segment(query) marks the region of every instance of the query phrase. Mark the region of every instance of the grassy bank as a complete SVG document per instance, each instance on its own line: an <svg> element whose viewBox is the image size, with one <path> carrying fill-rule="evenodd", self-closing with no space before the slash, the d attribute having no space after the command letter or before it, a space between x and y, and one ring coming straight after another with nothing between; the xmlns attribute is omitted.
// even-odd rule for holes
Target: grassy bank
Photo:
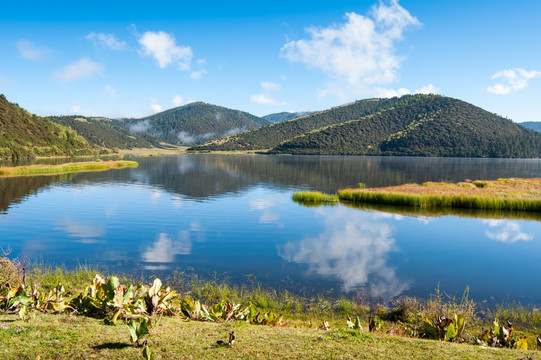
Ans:
<svg viewBox="0 0 541 360"><path fill-rule="evenodd" d="M76 162L57 165L35 165L15 167L0 167L0 176L18 176L47 175L78 172L99 171L118 168L132 167L136 167L139 165L134 161L96 161L92 162Z"/></svg>
<svg viewBox="0 0 541 360"><path fill-rule="evenodd" d="M483 309L483 318L466 291L460 299L445 298L438 290L427 300L408 298L399 299L386 308L371 306L360 297L332 299L321 296L305 298L256 286L232 286L214 281L208 282L176 276L171 279L172 289L156 280L149 284L129 284L130 279L118 279L112 276L96 277L92 269L82 268L75 271L39 266L26 274L27 286L21 286L24 276L20 271L20 265L2 257L0 263L0 352L3 358L93 358L106 359L129 358L143 358L143 349L149 350L159 359L198 358L215 358L286 359L295 358L318 359L336 358L399 359L513 359L539 356L541 343L537 338L541 329L541 315L537 309L518 306L497 307L493 309ZM512 333L507 340L483 346L472 346L479 339L483 339L483 330L494 329L494 317L501 328L506 327ZM236 337L234 346L218 346L217 340L227 341L232 330ZM520 339L531 351L512 349ZM444 341L426 340L439 338L444 331ZM513 321L515 330L508 326L507 320ZM458 326L450 331L452 321ZM444 326L441 320L450 321Z"/></svg>
<svg viewBox="0 0 541 360"><path fill-rule="evenodd" d="M335 203L339 201L338 195L331 195L320 192L307 191L305 192L298 192L294 193L292 198L295 202L304 203Z"/></svg>
<svg viewBox="0 0 541 360"><path fill-rule="evenodd" d="M504 210L519 211L532 211L537 212L541 211L541 179L536 177L531 179L500 179L493 181L482 181L451 183L438 183L428 182L421 185L413 184L407 184L399 186L376 188L347 189L338 191L338 197L342 200L358 203L369 203L427 208L441 208L445 207L458 208Z"/></svg>

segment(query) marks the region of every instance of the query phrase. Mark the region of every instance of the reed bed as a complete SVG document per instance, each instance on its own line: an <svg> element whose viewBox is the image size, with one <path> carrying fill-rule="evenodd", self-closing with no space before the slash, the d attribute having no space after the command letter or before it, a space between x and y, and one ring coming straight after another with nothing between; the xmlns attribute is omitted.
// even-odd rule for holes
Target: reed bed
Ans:
<svg viewBox="0 0 541 360"><path fill-rule="evenodd" d="M67 173L77 172L100 171L117 168L137 167L138 163L134 161L96 161L94 162L76 162L57 165L35 165L15 167L4 167L0 168L0 176L12 176L45 175Z"/></svg>
<svg viewBox="0 0 541 360"><path fill-rule="evenodd" d="M306 203L336 203L339 201L339 197L337 195L333 195L327 194L320 192L307 191L305 192L297 192L293 194L293 199L295 202Z"/></svg>
<svg viewBox="0 0 541 360"><path fill-rule="evenodd" d="M410 184L390 187L363 189L346 189L338 192L339 199L358 203L370 203L427 208L441 208L446 207L491 210L531 211L536 212L541 211L541 179L536 177L531 179L501 179L490 181L461 182L456 184L448 183L426 183L422 185Z"/></svg>

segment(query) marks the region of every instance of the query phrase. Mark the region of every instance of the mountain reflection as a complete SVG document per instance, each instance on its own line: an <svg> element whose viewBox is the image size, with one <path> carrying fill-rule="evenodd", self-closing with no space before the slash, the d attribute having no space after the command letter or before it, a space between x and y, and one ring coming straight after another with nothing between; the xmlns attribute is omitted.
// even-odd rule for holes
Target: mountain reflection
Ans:
<svg viewBox="0 0 541 360"><path fill-rule="evenodd" d="M371 298L391 299L398 296L408 289L409 285L404 279L399 279L394 268L387 264L387 258L389 253L395 250L395 241L393 237L393 231L390 225L380 221L382 215L349 211L344 208L338 208L333 212L323 217L325 222L325 231L316 237L304 239L298 242L289 242L279 249L279 254L287 261L307 264L310 272L325 276L331 276L337 278L340 282L344 291L348 292L362 286L366 287Z"/></svg>
<svg viewBox="0 0 541 360"><path fill-rule="evenodd" d="M186 154L188 155L141 158L134 159L140 163L138 168L72 174L57 176L46 176L7 178L0 178L0 214L7 211L11 204L19 202L40 188L59 182L80 183L119 182L123 184L140 183L193 199L206 199L230 193L238 193L249 187L262 184L287 189L296 188L312 189L332 193L342 188L355 187L361 182L371 186L387 186L408 183L421 183L427 181L462 181L466 179L495 179L499 177L533 177L541 173L541 160L509 159L473 159L439 158L333 156L275 156ZM154 200L158 200L160 195L157 191Z"/></svg>

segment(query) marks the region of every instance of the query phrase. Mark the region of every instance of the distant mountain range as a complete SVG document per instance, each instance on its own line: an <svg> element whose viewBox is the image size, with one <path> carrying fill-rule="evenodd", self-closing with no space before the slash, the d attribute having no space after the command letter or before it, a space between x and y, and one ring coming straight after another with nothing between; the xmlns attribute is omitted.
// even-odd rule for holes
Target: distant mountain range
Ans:
<svg viewBox="0 0 541 360"><path fill-rule="evenodd" d="M226 108L201 102L195 102L184 106L178 107L141 119L124 119L125 123L131 132L137 134L150 134L158 139L172 144L191 145L248 131L271 123L268 121L245 112Z"/></svg>
<svg viewBox="0 0 541 360"><path fill-rule="evenodd" d="M436 95L408 95L398 98L364 100L260 128L253 131L206 143L192 148L192 150L215 150L266 149L272 154L322 154L357 155L398 155L464 157L509 157L536 158L541 157L541 134L525 128L511 121L460 100Z"/></svg>
<svg viewBox="0 0 541 360"><path fill-rule="evenodd" d="M402 97L362 100L314 113L279 113L260 118L245 112L199 102L171 109L145 118L116 120L96 117L66 116L44 118L29 113L0 95L0 158L104 153L116 148L121 149L175 145L195 145L188 150L197 152L254 150L271 154L397 155L425 156L541 158L541 134L463 101L437 95L407 95ZM524 126L538 123L523 123Z"/></svg>
<svg viewBox="0 0 541 360"><path fill-rule="evenodd" d="M275 113L263 116L262 118L272 123L275 123L287 120L301 116L310 114L312 112L282 112L278 113Z"/></svg>
<svg viewBox="0 0 541 360"><path fill-rule="evenodd" d="M519 124L522 125L522 126L527 128L541 133L541 122L537 122L531 121L529 122L523 122Z"/></svg>

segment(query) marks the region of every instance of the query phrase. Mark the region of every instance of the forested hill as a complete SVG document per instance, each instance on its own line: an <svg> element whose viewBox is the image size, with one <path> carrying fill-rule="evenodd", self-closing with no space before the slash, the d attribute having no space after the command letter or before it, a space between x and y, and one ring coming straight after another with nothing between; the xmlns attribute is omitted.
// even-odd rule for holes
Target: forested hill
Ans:
<svg viewBox="0 0 541 360"><path fill-rule="evenodd" d="M460 100L436 95L416 95L409 97L410 101L360 119L320 129L285 141L270 152L274 153L301 154L391 155L434 156L461 157L506 157L537 158L541 157L541 134L525 128L511 121Z"/></svg>
<svg viewBox="0 0 541 360"><path fill-rule="evenodd" d="M205 141L248 131L271 123L270 122L245 112L230 109L200 102L196 102L180 107L175 108L141 119L131 119L125 120L129 128L132 133L149 133L164 141L175 144L197 144Z"/></svg>
<svg viewBox="0 0 541 360"><path fill-rule="evenodd" d="M312 112L281 112L279 113L275 113L262 116L263 119L267 120L272 123L275 123L287 120L301 116L310 114Z"/></svg>
<svg viewBox="0 0 541 360"><path fill-rule="evenodd" d="M412 100L412 96L405 96L400 98L382 99L369 99L357 101L353 103L332 108L324 111L313 113L267 126L259 128L253 131L228 137L229 138L215 140L190 149L199 151L203 150L218 151L243 150L254 150L271 149L279 145L280 143L326 126L343 123L351 120L355 120L402 103L406 104Z"/></svg>
<svg viewBox="0 0 541 360"><path fill-rule="evenodd" d="M21 158L37 156L72 155L78 155L89 154L97 150L91 148L86 140L69 127L65 127L54 123L48 119L32 114L21 108L17 104L11 103L4 96L0 94L0 158Z"/></svg>
<svg viewBox="0 0 541 360"><path fill-rule="evenodd" d="M59 116L57 117L49 117L52 121L65 126L69 126L86 139L92 145L97 145L111 149L116 148L122 149L143 148L147 148L159 146L158 142L154 137L136 134L131 134L128 129L124 127L121 121L103 118L76 116Z"/></svg>
<svg viewBox="0 0 541 360"><path fill-rule="evenodd" d="M541 121L531 121L527 122L524 122L520 123L520 125L529 129L539 132L541 132Z"/></svg>

